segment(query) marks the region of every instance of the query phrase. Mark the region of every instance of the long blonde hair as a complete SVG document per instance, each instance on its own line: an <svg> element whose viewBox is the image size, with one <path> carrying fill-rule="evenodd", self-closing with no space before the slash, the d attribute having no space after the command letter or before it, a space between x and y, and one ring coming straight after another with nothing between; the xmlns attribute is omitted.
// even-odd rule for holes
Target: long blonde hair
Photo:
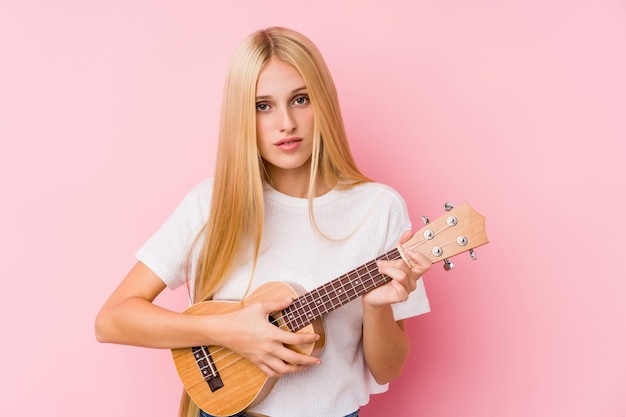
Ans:
<svg viewBox="0 0 626 417"><path fill-rule="evenodd" d="M256 84L260 72L271 58L276 58L294 66L299 72L305 82L314 112L314 139L308 197L311 222L315 224L312 209L312 204L317 182L321 181L330 188L345 189L370 180L359 171L350 151L341 114L335 85L320 51L308 38L293 30L280 27L272 27L252 33L239 47L232 58L224 89L214 185L209 219L201 235L203 239L193 284L193 301L197 302L210 299L229 275L241 250L252 245L255 262L258 256L263 228L264 210L263 183L272 180L267 177L257 146L256 123ZM181 406L181 417L196 417L200 412L185 394Z"/></svg>

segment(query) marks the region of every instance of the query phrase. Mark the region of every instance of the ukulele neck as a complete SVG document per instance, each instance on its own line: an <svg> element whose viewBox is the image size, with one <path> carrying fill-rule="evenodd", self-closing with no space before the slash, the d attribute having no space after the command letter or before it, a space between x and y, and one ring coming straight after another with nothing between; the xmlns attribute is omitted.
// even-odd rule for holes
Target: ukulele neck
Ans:
<svg viewBox="0 0 626 417"><path fill-rule="evenodd" d="M330 312L352 301L366 293L385 284L392 279L388 276L381 274L378 270L377 260L395 260L401 258L400 251L396 248L363 265L295 299L292 304L281 312L282 319L290 331L294 332L301 329Z"/></svg>

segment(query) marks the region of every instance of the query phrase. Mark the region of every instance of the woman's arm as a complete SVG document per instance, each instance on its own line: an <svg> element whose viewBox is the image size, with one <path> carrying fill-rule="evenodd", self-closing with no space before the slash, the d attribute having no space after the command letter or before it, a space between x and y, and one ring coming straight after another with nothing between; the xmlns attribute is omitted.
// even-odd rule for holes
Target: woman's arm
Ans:
<svg viewBox="0 0 626 417"><path fill-rule="evenodd" d="M393 317L393 312L389 306L375 307L369 308L364 306L364 314L363 343L365 360L376 382L382 385L394 379L400 375L409 351L409 342L404 330L404 325L403 321L396 322Z"/></svg>
<svg viewBox="0 0 626 417"><path fill-rule="evenodd" d="M188 316L168 310L153 304L153 299L166 288L162 280L142 263L138 262L114 291L105 303L96 318L95 327L97 340L101 342L122 344L156 348L174 348L194 346L199 343L206 342L216 342L208 339L211 333L219 332L219 322L208 316ZM209 330L215 326L214 332Z"/></svg>
<svg viewBox="0 0 626 417"><path fill-rule="evenodd" d="M291 303L291 299L258 303L233 313L218 315L194 315L175 312L153 304L153 300L165 289L165 285L158 276L142 263L138 262L104 304L95 321L96 338L101 342L114 343L157 348L181 348L202 345L216 345L226 347L253 362L269 376L277 376L305 369L306 366L319 363L317 358L297 353L283 346L311 343L320 337L314 334L301 334L284 331L269 323L267 318L270 313L284 309Z"/></svg>
<svg viewBox="0 0 626 417"><path fill-rule="evenodd" d="M394 320L391 304L408 300L409 293L415 290L417 281L431 266L431 262L424 255L408 250L407 254L416 265L410 269L403 260L379 261L379 271L393 279L389 283L368 293L363 296L363 345L365 361L378 384L385 384L400 375L409 351L409 342L404 330L404 322ZM399 242L404 243L410 239L412 232L405 232Z"/></svg>

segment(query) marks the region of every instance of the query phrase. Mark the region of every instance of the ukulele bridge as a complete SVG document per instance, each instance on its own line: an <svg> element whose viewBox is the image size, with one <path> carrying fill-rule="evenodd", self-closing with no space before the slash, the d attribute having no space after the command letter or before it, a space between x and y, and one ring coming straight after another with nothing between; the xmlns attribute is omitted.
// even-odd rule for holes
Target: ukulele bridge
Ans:
<svg viewBox="0 0 626 417"><path fill-rule="evenodd" d="M212 359L208 346L200 346L198 347L193 347L192 352L199 369L202 374L203 378L207 383L212 393L224 386L223 382Z"/></svg>

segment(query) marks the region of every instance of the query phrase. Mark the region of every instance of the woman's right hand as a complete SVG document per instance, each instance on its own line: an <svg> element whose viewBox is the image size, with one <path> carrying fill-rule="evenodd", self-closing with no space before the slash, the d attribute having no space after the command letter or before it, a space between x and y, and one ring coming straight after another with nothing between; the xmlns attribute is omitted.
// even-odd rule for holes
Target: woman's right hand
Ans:
<svg viewBox="0 0 626 417"><path fill-rule="evenodd" d="M320 336L313 333L295 333L284 330L270 323L269 317L271 313L285 309L292 303L292 299L288 298L277 301L262 301L256 302L240 310L219 316L227 327L219 336L212 335L220 344L245 358L257 366L270 377L277 377L306 369L308 366L320 364L319 358L296 352L285 346L308 344L319 340Z"/></svg>

